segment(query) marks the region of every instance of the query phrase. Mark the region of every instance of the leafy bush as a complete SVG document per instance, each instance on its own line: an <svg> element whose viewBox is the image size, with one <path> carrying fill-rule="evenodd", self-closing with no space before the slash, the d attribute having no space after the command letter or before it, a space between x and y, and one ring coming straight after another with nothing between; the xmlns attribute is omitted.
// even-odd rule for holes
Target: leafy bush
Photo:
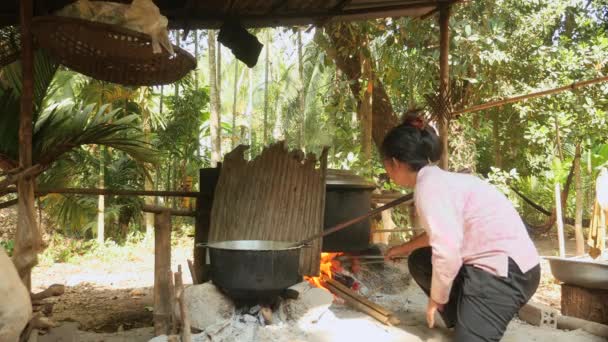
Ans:
<svg viewBox="0 0 608 342"><path fill-rule="evenodd" d="M11 257L14 249L14 240L0 240L0 247L2 247L6 252Z"/></svg>

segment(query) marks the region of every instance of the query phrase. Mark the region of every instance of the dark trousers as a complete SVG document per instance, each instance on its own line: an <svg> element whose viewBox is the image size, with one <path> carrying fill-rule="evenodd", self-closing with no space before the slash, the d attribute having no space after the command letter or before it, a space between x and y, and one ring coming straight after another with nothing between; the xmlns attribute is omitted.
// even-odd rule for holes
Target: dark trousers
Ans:
<svg viewBox="0 0 608 342"><path fill-rule="evenodd" d="M524 274L515 262L509 257L509 268L508 277L504 278L493 275L483 270L470 265L464 265L460 270L453 284L449 300L445 306L441 316L448 327L455 327L455 340L462 342L489 341L500 341L510 321L519 310L534 294L539 284L540 278L540 265L536 266ZM427 295L430 294L432 274L432 265L431 261L432 251L430 246L413 251L408 259L410 274Z"/></svg>

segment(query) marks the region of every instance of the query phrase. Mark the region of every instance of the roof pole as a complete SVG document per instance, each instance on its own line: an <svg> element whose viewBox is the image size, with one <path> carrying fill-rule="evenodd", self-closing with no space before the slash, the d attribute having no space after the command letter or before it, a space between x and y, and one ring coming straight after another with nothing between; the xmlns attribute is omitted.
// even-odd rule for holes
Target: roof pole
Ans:
<svg viewBox="0 0 608 342"><path fill-rule="evenodd" d="M440 3L439 8L440 46L440 62L439 66L440 72L440 84L439 88L441 101L446 101L445 103L449 106L448 98L449 90L449 28L450 6L448 3ZM438 113L438 124L439 132L442 148L442 153L440 161L440 168L447 170L448 168L449 152L448 146L449 124L449 110L447 106L440 106L445 109L445 113Z"/></svg>
<svg viewBox="0 0 608 342"><path fill-rule="evenodd" d="M33 10L33 0L20 0L21 45L22 87L19 124L19 165L22 171L32 166L32 152L34 69L33 41L31 29ZM34 190L35 176L22 176L17 180L18 203L18 217L13 260L21 278L27 288L31 291L31 270L37 263L37 254L40 248L40 234L36 223L34 203Z"/></svg>

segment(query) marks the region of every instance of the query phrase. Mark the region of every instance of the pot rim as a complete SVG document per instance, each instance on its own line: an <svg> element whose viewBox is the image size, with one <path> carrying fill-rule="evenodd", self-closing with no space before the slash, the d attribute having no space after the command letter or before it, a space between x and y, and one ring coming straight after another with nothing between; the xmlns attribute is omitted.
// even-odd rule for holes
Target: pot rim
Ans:
<svg viewBox="0 0 608 342"><path fill-rule="evenodd" d="M225 240L227 241L208 242L210 243L197 244L197 247L202 247L219 250L240 251L283 251L300 249L305 246L299 245L295 245L295 242L267 240Z"/></svg>

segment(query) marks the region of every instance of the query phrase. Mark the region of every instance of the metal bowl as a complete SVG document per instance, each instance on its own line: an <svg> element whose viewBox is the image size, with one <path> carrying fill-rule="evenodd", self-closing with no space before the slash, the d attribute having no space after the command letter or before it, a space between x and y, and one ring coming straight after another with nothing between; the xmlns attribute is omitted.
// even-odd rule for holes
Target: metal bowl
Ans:
<svg viewBox="0 0 608 342"><path fill-rule="evenodd" d="M564 283L592 289L604 289L608 290L608 261L603 261L589 260L588 257L575 257L571 258L551 257L545 257L549 262L552 274L558 280Z"/></svg>

